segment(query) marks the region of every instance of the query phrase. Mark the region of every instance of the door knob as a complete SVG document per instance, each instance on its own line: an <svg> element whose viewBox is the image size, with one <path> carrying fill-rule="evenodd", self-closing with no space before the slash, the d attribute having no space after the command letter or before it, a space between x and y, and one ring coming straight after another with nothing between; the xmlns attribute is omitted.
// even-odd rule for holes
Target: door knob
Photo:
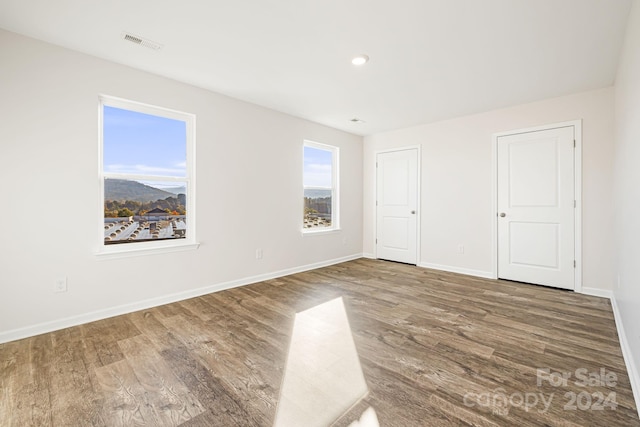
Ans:
<svg viewBox="0 0 640 427"><path fill-rule="evenodd" d="M506 215L507 214L503 212L498 215L501 217L505 217Z"/></svg>
<svg viewBox="0 0 640 427"><path fill-rule="evenodd" d="M413 210L412 209L411 214L415 214L416 212L417 211Z"/></svg>

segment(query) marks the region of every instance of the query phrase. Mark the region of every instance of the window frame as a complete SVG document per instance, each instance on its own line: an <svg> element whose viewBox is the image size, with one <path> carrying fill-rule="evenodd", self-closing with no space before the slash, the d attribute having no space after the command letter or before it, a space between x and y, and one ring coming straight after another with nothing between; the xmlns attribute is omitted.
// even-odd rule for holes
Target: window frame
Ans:
<svg viewBox="0 0 640 427"><path fill-rule="evenodd" d="M340 230L340 210L339 196L340 190L339 175L339 147L304 139L302 153L302 163L303 167L302 174L302 213L305 207L304 198L304 191L308 189L316 189L325 190L330 189L332 197L331 212L331 219L332 223L331 227L313 228L304 228L304 214L301 223L301 228L303 236L332 233ZM331 152L332 165L331 172L331 177L332 183L331 188L326 187L304 186L304 159L305 161L304 150L305 146Z"/></svg>
<svg viewBox="0 0 640 427"><path fill-rule="evenodd" d="M196 226L195 197L196 193L195 172L195 150L196 146L195 131L196 116L193 114L107 95L99 95L99 121L98 125L99 139L98 155L99 213L99 227L97 227L99 243L96 254L102 258L124 257L158 253L197 249L199 245L196 238ZM104 205L105 201L104 182L108 178L185 183L187 188L186 201L186 218L187 226L185 238L160 240L110 245L104 244ZM104 167L104 107L112 107L186 122L186 172L184 177L176 177L147 174L128 174L105 172Z"/></svg>

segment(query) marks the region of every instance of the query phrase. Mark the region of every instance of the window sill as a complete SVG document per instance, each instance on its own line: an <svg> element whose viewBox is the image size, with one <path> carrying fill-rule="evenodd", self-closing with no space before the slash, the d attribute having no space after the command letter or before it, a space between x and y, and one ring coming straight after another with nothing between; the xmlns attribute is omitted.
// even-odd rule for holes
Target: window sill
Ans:
<svg viewBox="0 0 640 427"><path fill-rule="evenodd" d="M311 230L302 230L301 233L303 237L320 235L335 234L341 232L341 228L333 228L329 229L323 229L317 230L319 229Z"/></svg>
<svg viewBox="0 0 640 427"><path fill-rule="evenodd" d="M95 254L98 260L116 259L158 254L194 250L199 249L200 243L185 242L175 243L171 242L167 243L161 243L155 244L155 241L153 245L149 245L133 247L117 247L123 245L105 246L101 247ZM130 245L143 245L143 243L135 244Z"/></svg>

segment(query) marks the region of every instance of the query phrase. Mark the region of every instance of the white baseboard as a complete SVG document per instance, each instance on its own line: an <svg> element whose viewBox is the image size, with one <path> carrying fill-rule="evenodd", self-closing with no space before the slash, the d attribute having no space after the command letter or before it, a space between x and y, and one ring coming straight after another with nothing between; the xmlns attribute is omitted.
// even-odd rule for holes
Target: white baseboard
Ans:
<svg viewBox="0 0 640 427"><path fill-rule="evenodd" d="M462 274L478 277L490 279L494 279L495 278L492 272L483 271L445 265L434 264L430 263L419 263L418 266L424 268L432 269Z"/></svg>
<svg viewBox="0 0 640 427"><path fill-rule="evenodd" d="M0 344L62 329L137 311L204 295L211 293L272 279L357 259L362 258L362 253L319 262L235 280L216 284L200 288L153 298L69 317L3 332L0 332Z"/></svg>
<svg viewBox="0 0 640 427"><path fill-rule="evenodd" d="M611 290L606 290L595 288L586 287L582 287L582 289L579 293L587 295L606 298L611 299L613 298L613 291Z"/></svg>
<svg viewBox="0 0 640 427"><path fill-rule="evenodd" d="M635 364L625 330L615 295L613 292L610 299L614 315L616 327L627 372L629 377L638 415L640 419L640 377L639 372Z"/></svg>
<svg viewBox="0 0 640 427"><path fill-rule="evenodd" d="M375 255L371 253L363 253L362 256L364 258L371 259L375 259Z"/></svg>

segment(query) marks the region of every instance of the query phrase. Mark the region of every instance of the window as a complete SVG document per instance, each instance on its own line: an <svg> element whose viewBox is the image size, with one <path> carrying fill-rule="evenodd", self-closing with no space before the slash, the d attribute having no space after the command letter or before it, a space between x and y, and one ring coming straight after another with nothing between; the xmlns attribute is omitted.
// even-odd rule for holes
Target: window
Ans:
<svg viewBox="0 0 640 427"><path fill-rule="evenodd" d="M177 247L195 243L194 198L194 129L195 119L193 115L109 97L100 97L101 147L102 214L100 230L102 252L116 252L163 247Z"/></svg>
<svg viewBox="0 0 640 427"><path fill-rule="evenodd" d="M339 229L338 206L338 148L313 142L305 141L304 146L303 173L304 201L303 232L314 232Z"/></svg>

